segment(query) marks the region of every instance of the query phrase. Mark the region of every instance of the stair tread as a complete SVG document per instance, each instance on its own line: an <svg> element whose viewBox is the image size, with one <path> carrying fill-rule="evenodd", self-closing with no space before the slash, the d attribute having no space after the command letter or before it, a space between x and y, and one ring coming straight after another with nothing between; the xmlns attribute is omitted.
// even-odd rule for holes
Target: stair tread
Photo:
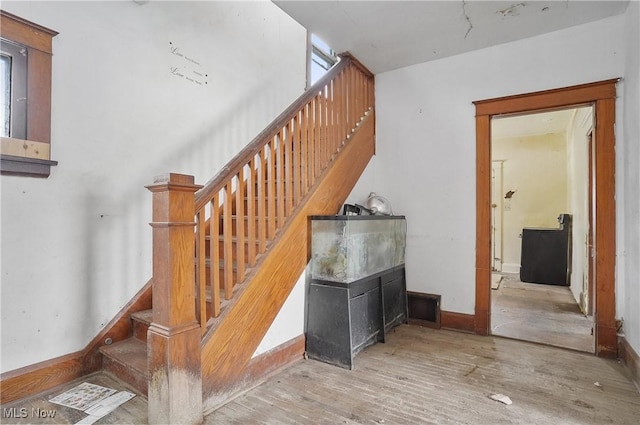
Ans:
<svg viewBox="0 0 640 425"><path fill-rule="evenodd" d="M152 323L153 315L153 311L154 310L150 309L149 310L145 310L132 313L131 316L132 319L146 324L150 324Z"/></svg>
<svg viewBox="0 0 640 425"><path fill-rule="evenodd" d="M145 376L148 376L147 353L147 344L134 338L130 338L125 340L114 343L110 345L101 347L100 350L102 354L109 357L109 358L130 368Z"/></svg>

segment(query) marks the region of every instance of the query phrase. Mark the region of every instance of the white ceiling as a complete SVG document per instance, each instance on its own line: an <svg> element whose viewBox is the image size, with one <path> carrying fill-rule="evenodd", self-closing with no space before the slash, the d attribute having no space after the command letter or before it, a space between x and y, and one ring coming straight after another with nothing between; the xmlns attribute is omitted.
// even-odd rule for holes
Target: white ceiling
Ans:
<svg viewBox="0 0 640 425"><path fill-rule="evenodd" d="M329 0L318 1L294 0L274 0L272 1L311 32L319 36L338 52L349 51L375 74L403 67L533 36L601 19L623 13L629 1L579 1L575 0L559 1L480 1L476 0L446 1L369 1Z"/></svg>
<svg viewBox="0 0 640 425"><path fill-rule="evenodd" d="M454 1L390 1L322 0L318 1L294 0L274 0L272 1L310 31L324 40L337 52L350 52L370 69L374 74L541 34L601 19L623 13L628 5L628 0L582 1L573 0L561 1L482 1L478 0ZM514 117L495 119L492 124L493 137L516 137L565 132L574 110L567 110Z"/></svg>
<svg viewBox="0 0 640 425"><path fill-rule="evenodd" d="M576 109L563 110L508 117L494 117L491 122L491 134L493 139L533 136L548 134L565 134Z"/></svg>

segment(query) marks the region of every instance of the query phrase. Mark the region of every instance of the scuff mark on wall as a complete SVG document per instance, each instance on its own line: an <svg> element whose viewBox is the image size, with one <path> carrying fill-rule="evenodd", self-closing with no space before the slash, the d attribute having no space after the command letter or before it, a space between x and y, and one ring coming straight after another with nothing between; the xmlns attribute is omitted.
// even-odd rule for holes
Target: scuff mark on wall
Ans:
<svg viewBox="0 0 640 425"><path fill-rule="evenodd" d="M519 15L520 14L519 9L522 8L526 7L526 3L520 2L522 3L513 4L510 6L504 9L498 11L495 13L499 13L504 17L514 17Z"/></svg>

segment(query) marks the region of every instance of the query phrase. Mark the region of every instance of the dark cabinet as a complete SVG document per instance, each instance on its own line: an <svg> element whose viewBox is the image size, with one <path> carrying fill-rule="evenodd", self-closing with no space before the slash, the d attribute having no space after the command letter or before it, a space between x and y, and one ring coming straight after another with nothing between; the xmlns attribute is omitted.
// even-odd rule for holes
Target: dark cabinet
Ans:
<svg viewBox="0 0 640 425"><path fill-rule="evenodd" d="M385 274L381 277L382 283L382 296L383 310L384 328L385 332L402 323L407 323L408 317L406 284L404 267Z"/></svg>
<svg viewBox="0 0 640 425"><path fill-rule="evenodd" d="M363 349L377 342L384 342L385 332L402 323L407 323L408 317L404 267L400 267L346 284L327 281L312 280L309 287L307 309L306 351L309 357L339 366L352 369L354 365L354 356Z"/></svg>
<svg viewBox="0 0 640 425"><path fill-rule="evenodd" d="M378 342L384 342L385 332L408 320L404 258L406 225L402 216L380 218L376 216L359 217L347 216L316 217L312 219L312 248L311 277L307 300L306 349L308 357L350 369L354 368L354 356L366 347ZM366 245L375 242L375 247Z"/></svg>
<svg viewBox="0 0 640 425"><path fill-rule="evenodd" d="M538 228L523 228L522 238L520 280L524 282L565 286L570 286L571 264L571 251L572 235L571 214L561 214L558 219L560 225L558 229Z"/></svg>

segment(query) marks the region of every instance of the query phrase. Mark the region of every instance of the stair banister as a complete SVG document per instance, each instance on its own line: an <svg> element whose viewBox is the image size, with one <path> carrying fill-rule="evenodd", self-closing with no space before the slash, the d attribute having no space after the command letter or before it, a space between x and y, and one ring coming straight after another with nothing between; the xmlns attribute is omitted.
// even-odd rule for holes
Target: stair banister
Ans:
<svg viewBox="0 0 640 425"><path fill-rule="evenodd" d="M305 264L306 252L300 257L299 247L305 246L304 227L307 213L337 207L337 199L325 200L337 187L352 186L374 151L374 76L354 58L344 53L339 63L281 114L203 187L195 185L192 176L169 174L158 178L150 187L154 200L153 232L154 236L153 321L148 331L149 367L149 423L197 423L203 419L188 413L203 410L191 407L201 403L205 369L209 392L213 374L218 385L226 386L239 376L272 319ZM262 316L247 315L247 308L253 312L253 299L263 298L267 294L278 299L263 299L259 305L269 306ZM246 279L247 284L240 287L238 299L225 307L223 298L230 300L234 295L234 286ZM283 269L274 258L288 258L293 253L297 260ZM287 239L287 226L297 229L295 241ZM337 155L342 149L350 154L344 157ZM354 154L359 156L353 163L348 160ZM310 193L321 194L316 200ZM268 286L252 284L254 280ZM282 249L298 251L281 253ZM324 182L326 175L334 177ZM328 173L335 168L339 173ZM235 320L224 320L231 315Z"/></svg>
<svg viewBox="0 0 640 425"><path fill-rule="evenodd" d="M266 251L267 243L276 238L276 232L284 226L287 219L350 136L361 119L373 105L373 75L350 54L343 54L340 61L322 78L302 95L259 134L195 195L196 233L196 282L197 290L196 313L204 335L211 321L221 315L221 303L232 298L235 285L244 280L247 264L250 268L255 265L257 256Z"/></svg>
<svg viewBox="0 0 640 425"><path fill-rule="evenodd" d="M195 206L196 211L201 209L212 199L213 195L217 193L222 189L228 178L229 173L231 173L247 163L249 159L259 154L264 145L264 141L270 139L275 136L280 129L305 105L312 99L338 74L349 65L352 64L367 76L372 79L373 75L361 63L348 53L344 53L340 55L341 60L326 74L296 100L284 111L277 117L262 131L226 165L196 193Z"/></svg>

